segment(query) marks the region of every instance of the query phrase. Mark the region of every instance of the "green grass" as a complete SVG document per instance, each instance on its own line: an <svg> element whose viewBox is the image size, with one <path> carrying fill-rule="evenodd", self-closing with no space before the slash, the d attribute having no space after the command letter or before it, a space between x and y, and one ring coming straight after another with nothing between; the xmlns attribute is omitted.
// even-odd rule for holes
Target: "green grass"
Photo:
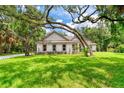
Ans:
<svg viewBox="0 0 124 93"><path fill-rule="evenodd" d="M70 55L41 55L26 57L20 57L3 60L0 60L0 87L48 87L96 87L124 87L124 54L114 53L108 53L103 52L99 53L95 53L93 57L84 57L80 54Z"/></svg>

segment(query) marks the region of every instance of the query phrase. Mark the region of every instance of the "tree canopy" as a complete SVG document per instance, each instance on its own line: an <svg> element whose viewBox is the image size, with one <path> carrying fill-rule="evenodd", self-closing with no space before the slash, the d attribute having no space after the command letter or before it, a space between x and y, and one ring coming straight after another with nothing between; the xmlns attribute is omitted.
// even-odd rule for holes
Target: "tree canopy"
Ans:
<svg viewBox="0 0 124 93"><path fill-rule="evenodd" d="M41 7L40 11L37 7L38 6L27 5L21 6L23 5L16 5L11 6L7 5L4 5L0 6L0 40L1 38L0 46L1 52L6 52L8 51L9 53L13 45L15 46L17 45L18 46L21 44L23 48L20 48L22 52L24 47L25 55L29 55L30 47L34 47L35 46L34 41L41 39L44 36L45 32L44 28L58 29L62 29L74 34L80 41L84 48L88 48L91 56L92 52L90 48L85 40L83 36L78 29L72 27L63 22L57 22L54 17L55 16L50 16L52 10L55 10L61 8L69 14L72 20L70 21L74 24L80 24L84 23L88 21L92 23L97 23L101 21L103 21L107 23L111 33L113 40L113 41L119 40L116 38L122 38L122 36L118 33L124 33L122 32L118 32L118 30L120 30L124 27L122 26L124 23L123 13L124 7L122 6L105 6L95 5L71 6L56 6L52 5L48 6L39 6ZM108 32L107 32L106 28L104 29L98 29L99 32L101 30L103 33L107 35ZM103 37L107 40L108 36L107 37L103 35ZM2 51L4 46L4 49L6 45L6 50L5 48L4 51ZM98 36L101 35L102 37L102 34L101 32ZM102 30L106 31L104 33ZM106 40L105 42L105 43L108 42ZM117 29L118 27L119 25L119 29ZM105 46L107 45L105 44L104 44Z"/></svg>

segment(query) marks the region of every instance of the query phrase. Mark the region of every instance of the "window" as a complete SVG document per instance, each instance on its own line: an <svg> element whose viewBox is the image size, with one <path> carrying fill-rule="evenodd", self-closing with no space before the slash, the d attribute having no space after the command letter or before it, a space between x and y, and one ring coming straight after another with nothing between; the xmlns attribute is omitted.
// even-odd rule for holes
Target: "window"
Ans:
<svg viewBox="0 0 124 93"><path fill-rule="evenodd" d="M56 51L56 45L53 45L53 51Z"/></svg>
<svg viewBox="0 0 124 93"><path fill-rule="evenodd" d="M46 51L46 45L43 45L43 51Z"/></svg>
<svg viewBox="0 0 124 93"><path fill-rule="evenodd" d="M63 51L66 51L66 45L64 43L63 47Z"/></svg>
<svg viewBox="0 0 124 93"><path fill-rule="evenodd" d="M73 43L72 48L74 52L75 50L75 45Z"/></svg>

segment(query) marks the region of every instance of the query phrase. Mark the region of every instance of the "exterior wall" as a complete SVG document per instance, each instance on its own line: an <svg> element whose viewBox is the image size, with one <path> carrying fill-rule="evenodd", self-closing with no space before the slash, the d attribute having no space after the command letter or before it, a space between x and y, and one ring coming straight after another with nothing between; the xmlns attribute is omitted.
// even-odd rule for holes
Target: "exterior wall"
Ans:
<svg viewBox="0 0 124 93"><path fill-rule="evenodd" d="M72 54L72 44L66 44L66 53L71 54Z"/></svg>
<svg viewBox="0 0 124 93"><path fill-rule="evenodd" d="M92 45L92 51L96 51L96 45Z"/></svg>
<svg viewBox="0 0 124 93"><path fill-rule="evenodd" d="M63 49L62 44L56 44L56 51L59 52L63 52Z"/></svg>
<svg viewBox="0 0 124 93"><path fill-rule="evenodd" d="M50 44L45 44L47 45L46 50L48 52L52 52L52 45Z"/></svg>
<svg viewBox="0 0 124 93"><path fill-rule="evenodd" d="M65 50L66 53L71 54L73 53L72 44L65 44L66 46L66 52ZM63 49L62 45L63 47L63 44L55 44L56 46L56 52L64 52ZM37 53L39 53L44 52L43 49L43 44L37 44ZM47 51L46 52L53 52L53 44L47 44ZM91 45L92 51L96 51L96 45L92 45L92 47ZM76 50L77 52L76 53L80 52L78 51L80 50ZM82 46L82 48L83 48L83 47Z"/></svg>
<svg viewBox="0 0 124 93"><path fill-rule="evenodd" d="M43 48L42 44L38 43L40 44L37 44L37 53L40 52L44 51L43 50Z"/></svg>
<svg viewBox="0 0 124 93"><path fill-rule="evenodd" d="M64 52L63 50L63 46L62 48L63 44L55 44L56 46L56 52ZM37 53L41 53L44 52L43 49L43 44L37 44ZM68 53L72 53L72 44L65 44L66 46L66 51L65 52ZM47 51L45 52L53 52L53 44L47 44Z"/></svg>
<svg viewBox="0 0 124 93"><path fill-rule="evenodd" d="M37 43L37 53L44 52L43 49L43 44L41 44L45 41L48 41L48 42L45 42L47 43L46 46L47 44L46 51L47 52L53 52L53 44L50 44L53 42L49 42L50 41L66 41L67 42L67 40L60 35L59 35L55 33L54 33L49 36L45 38L43 42L41 42ZM66 44L66 52L65 50L66 53L70 53L70 54L74 52L78 53L81 51L79 49L74 51L73 52L72 43L76 43L78 48L80 43L79 40L76 38L75 37L72 41L74 42L69 43L71 42L66 43L65 46ZM56 52L65 52L63 50L63 46L62 48L63 44L64 43L57 42L59 43L54 45L56 45ZM95 51L96 51L96 45L91 45L92 50ZM90 44L92 42L89 41L86 43Z"/></svg>
<svg viewBox="0 0 124 93"><path fill-rule="evenodd" d="M56 44L55 43L56 47L56 51L59 52L63 52L62 48L62 44ZM53 46L54 44L49 44L47 44L47 52L53 52Z"/></svg>
<svg viewBox="0 0 124 93"><path fill-rule="evenodd" d="M88 40L87 41L88 45L90 45L92 50L92 51L96 51L96 45L94 44L91 45L92 42ZM71 41L74 41L80 43L80 41L76 38L75 38ZM76 51L79 52L79 50ZM83 48L83 47L82 46L82 48Z"/></svg>

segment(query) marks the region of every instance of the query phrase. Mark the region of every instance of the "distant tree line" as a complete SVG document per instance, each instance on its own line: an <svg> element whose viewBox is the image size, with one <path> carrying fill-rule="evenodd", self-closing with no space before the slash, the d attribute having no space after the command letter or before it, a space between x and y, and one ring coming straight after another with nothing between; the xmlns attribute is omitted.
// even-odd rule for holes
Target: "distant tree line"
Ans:
<svg viewBox="0 0 124 93"><path fill-rule="evenodd" d="M97 44L97 51L107 51L105 52L109 51L118 52L121 50L118 50L120 46L124 49L124 23L120 22L113 23L107 22L103 21L105 22L99 22L97 26L95 27L87 27L80 30L80 32L85 36L83 37L87 37L91 40Z"/></svg>

